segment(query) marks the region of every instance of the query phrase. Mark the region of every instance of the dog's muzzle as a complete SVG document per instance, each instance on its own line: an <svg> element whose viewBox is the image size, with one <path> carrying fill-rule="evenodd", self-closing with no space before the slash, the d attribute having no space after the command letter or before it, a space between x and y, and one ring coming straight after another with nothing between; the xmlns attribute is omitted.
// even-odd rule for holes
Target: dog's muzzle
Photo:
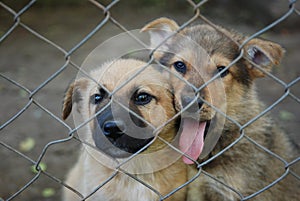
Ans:
<svg viewBox="0 0 300 201"><path fill-rule="evenodd" d="M127 127L134 123L130 120L126 119L127 123L121 118L125 115L122 115L129 112L124 109L119 109L119 111L113 113L110 107L107 108L95 118L95 127L93 137L96 147L106 154L110 156L118 158L122 158L127 157L137 152L141 149L149 144L153 140L153 136L149 137L150 136L144 136L143 133L137 134L134 136L125 132L130 132L131 128ZM129 120L132 123L128 123Z"/></svg>
<svg viewBox="0 0 300 201"><path fill-rule="evenodd" d="M102 130L104 135L108 138L111 138L112 140L116 140L121 137L125 134L124 132L126 127L125 126L123 122L124 121L106 121L101 127Z"/></svg>
<svg viewBox="0 0 300 201"><path fill-rule="evenodd" d="M199 111L199 110L202 106L203 105L203 101L201 99L194 96L187 95L183 95L181 99L182 105L183 108L187 107L187 110L185 111L193 113Z"/></svg>

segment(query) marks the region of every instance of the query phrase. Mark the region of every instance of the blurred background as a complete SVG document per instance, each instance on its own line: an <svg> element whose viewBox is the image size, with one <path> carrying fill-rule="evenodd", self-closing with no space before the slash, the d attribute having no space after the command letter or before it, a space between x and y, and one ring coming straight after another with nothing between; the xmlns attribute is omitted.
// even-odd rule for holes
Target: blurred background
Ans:
<svg viewBox="0 0 300 201"><path fill-rule="evenodd" d="M40 0L36 1L18 0L0 1L0 70L1 74L0 83L1 102L0 107L0 123L1 127L0 140L0 200L9 198L36 176L33 163L23 157L28 157L34 161L38 159L47 143L68 137L69 129L51 116L45 110L49 111L54 115L61 119L62 102L66 88L79 71L75 66L80 66L88 54L101 43L124 31L118 26L109 20L80 46L76 46L107 17L102 10L90 1L78 0ZM215 0L204 3L200 8L200 13L214 23L238 31L247 35L252 35L282 16L289 10L289 1L277 0L254 0L250 1L232 0ZM171 17L181 24L194 17L194 10L189 1L179 0L141 0L121 1L98 0L103 7L113 5L109 10L111 16L120 24L129 30L141 28L148 22L158 17ZM260 37L280 43L286 50L286 55L280 66L274 70L274 75L287 84L300 78L300 16L295 12L273 28L264 33ZM76 154L80 147L76 139L63 143L55 144L47 149L41 163L42 168L59 180L64 180L66 174L76 160ZM295 99L288 97L270 111L278 123L290 136L292 141L300 148L300 105ZM62 185L42 173L35 182L13 200L60 200ZM265 102L267 108L285 93L285 87L268 76L258 81L257 86L260 98ZM32 92L63 67L62 72L33 95L34 104L30 104L23 114L6 126L2 126L28 104L30 94L6 79L14 80ZM300 80L289 89L299 100L300 94ZM69 51L72 64L66 64L65 54ZM98 56L105 60L109 53L103 49L103 54ZM73 129L72 117L65 122ZM19 17L15 19L13 12L18 13L22 11ZM194 23L203 23L199 18ZM198 0L193 3L202 3ZM17 152L23 153L22 157ZM296 2L296 8L300 7ZM10 34L5 36L11 30Z"/></svg>

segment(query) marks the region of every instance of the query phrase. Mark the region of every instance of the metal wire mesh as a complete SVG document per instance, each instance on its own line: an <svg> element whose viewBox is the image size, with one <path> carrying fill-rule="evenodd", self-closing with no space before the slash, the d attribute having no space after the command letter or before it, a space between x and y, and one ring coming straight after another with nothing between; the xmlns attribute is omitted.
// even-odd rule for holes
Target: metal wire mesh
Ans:
<svg viewBox="0 0 300 201"><path fill-rule="evenodd" d="M21 28L34 37L58 51L63 59L62 65L55 68L55 72L53 72L41 83L31 89L5 73L0 73L1 79L5 80L5 85L12 85L16 88L23 91L23 96L28 99L24 105L16 110L15 114L6 119L1 124L0 130L2 131L0 143L2 148L8 151L9 155L19 155L18 161L21 158L29 162L29 166L33 165L36 171L29 181L22 185L18 186L15 192L5 196L1 199L10 200L16 200L33 186L40 179L45 176L49 178L54 182L69 189L75 193L84 201L104 186L120 172L143 184L157 194L161 201L171 197L175 193L192 182L201 174L205 174L220 183L230 190L237 194L240 200L247 200L252 198L265 191L283 179L289 174L293 175L299 182L299 175L290 170L290 167L299 163L299 157L291 161L287 161L259 144L245 134L244 129L261 117L275 108L288 97L299 104L300 100L298 96L292 92L291 88L299 83L300 79L299 76L289 82L284 81L278 77L271 73L265 72L270 79L282 86L285 92L267 108L250 121L243 125L240 124L224 114L227 118L235 123L240 128L240 137L226 148L208 160L200 164L197 162L198 172L192 179L175 189L167 195L160 195L159 189L155 189L131 174L122 169L122 163L119 167L105 182L99 184L90 195L85 196L78 192L73 188L64 183L63 178L58 178L55 171L51 173L41 167L41 163L46 160L48 151L56 148L58 144L63 144L73 140L80 141L75 134L80 127L74 128L65 122L46 105L39 100L38 95L46 87L58 78L62 74L71 68L77 72L82 70L72 57L76 57L76 52L80 49L95 35L103 30L105 26L109 23L122 31L128 32L128 28L112 15L110 11L113 7L119 4L121 0L113 0L106 5L94 0L90 0L89 3L97 8L102 14L102 19L93 29L76 44L70 48L62 47L48 37L46 37L22 21L23 17L37 1L33 0L25 4L19 11L11 8L7 3L0 2L0 6L11 18L13 23L1 34L0 41L0 45L4 46L4 42L19 28ZM285 167L284 173L278 178L267 186L248 196L241 195L238 190L227 185L212 175L202 170L202 167L222 154L240 141L242 139L246 139L271 156L281 161ZM48 141L42 148L35 159L23 153L6 141L5 134L13 127L18 127L18 118L22 117L27 110L33 106L37 108L50 116L50 120L63 127L65 134L60 136L66 136L56 140ZM280 26L281 22L287 20L291 15L295 14L299 16L299 12L296 8L297 0L291 0L285 4L288 9L283 15L249 37L243 44L239 45L240 49L248 42L252 39L268 31L274 27ZM182 29L199 19L219 30L217 26L202 15L200 11L207 1L200 1L198 4L191 0L187 0L185 3L194 10L193 16L179 27ZM228 68L233 65L243 56L242 50L240 56L229 65ZM144 46L144 44L132 35L132 37ZM135 157L139 152L130 157ZM4 157L1 163L5 163ZM152 62L152 57L148 63ZM255 66L263 71L259 66Z"/></svg>

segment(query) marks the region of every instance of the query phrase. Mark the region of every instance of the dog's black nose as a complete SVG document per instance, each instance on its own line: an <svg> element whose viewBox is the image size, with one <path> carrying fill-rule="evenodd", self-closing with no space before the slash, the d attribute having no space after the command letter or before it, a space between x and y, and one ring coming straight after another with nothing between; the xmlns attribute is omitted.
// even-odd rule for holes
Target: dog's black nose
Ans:
<svg viewBox="0 0 300 201"><path fill-rule="evenodd" d="M120 137L124 134L124 128L125 128L124 124L120 121L107 121L103 124L103 128L102 128L104 135L115 140Z"/></svg>
<svg viewBox="0 0 300 201"><path fill-rule="evenodd" d="M198 97L196 101L195 98L197 97L193 96L194 97L190 96L183 96L182 99L182 106L185 108L186 107L193 102L194 102L193 104L188 107L190 108L187 108L187 111L190 112L196 112L202 107L203 103L203 101L199 98Z"/></svg>

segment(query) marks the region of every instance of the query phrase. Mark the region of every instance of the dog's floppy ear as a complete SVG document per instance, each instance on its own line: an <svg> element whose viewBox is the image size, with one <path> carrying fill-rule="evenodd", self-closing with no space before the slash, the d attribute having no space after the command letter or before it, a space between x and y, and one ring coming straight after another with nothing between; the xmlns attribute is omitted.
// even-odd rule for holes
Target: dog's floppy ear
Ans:
<svg viewBox="0 0 300 201"><path fill-rule="evenodd" d="M276 65L280 64L280 62L283 56L285 51L284 50L280 45L270 41L255 38L255 39L250 40L244 47L245 52L248 58L256 64L260 66L265 70L268 72L270 72L273 66ZM264 73L257 68L253 67L252 69L251 67L251 72L254 77L263 77Z"/></svg>
<svg viewBox="0 0 300 201"><path fill-rule="evenodd" d="M66 92L65 95L63 103L63 107L62 116L63 120L67 119L67 118L70 114L72 110L73 101L74 102L78 102L82 99L81 96L81 90L84 90L87 86L88 79L84 78L81 78L71 83Z"/></svg>
<svg viewBox="0 0 300 201"><path fill-rule="evenodd" d="M155 48L164 40L173 32L177 31L179 28L178 24L175 21L168 18L159 18L153 21L152 21L146 25L141 29L141 32L149 32L150 36L150 41L151 45L149 45L153 48Z"/></svg>

